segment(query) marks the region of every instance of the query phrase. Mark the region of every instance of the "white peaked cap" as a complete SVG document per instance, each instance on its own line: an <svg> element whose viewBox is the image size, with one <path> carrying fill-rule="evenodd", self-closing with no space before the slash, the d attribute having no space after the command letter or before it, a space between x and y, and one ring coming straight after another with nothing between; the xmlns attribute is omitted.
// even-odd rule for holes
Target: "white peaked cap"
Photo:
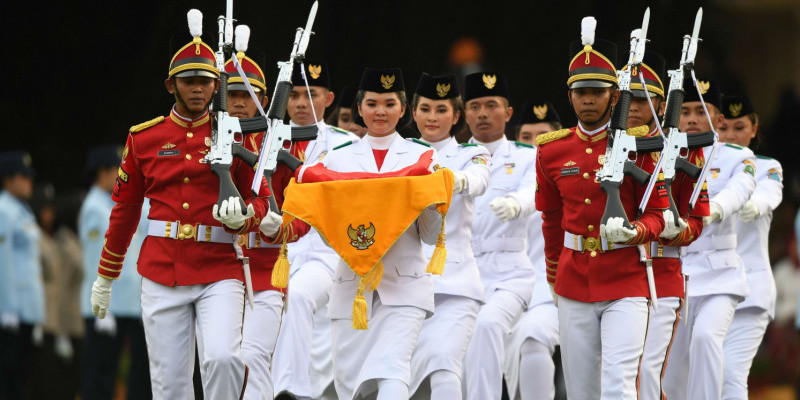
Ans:
<svg viewBox="0 0 800 400"><path fill-rule="evenodd" d="M587 16L589 17L584 17L581 23L581 40L583 45L593 45L595 40L596 19L591 16Z"/></svg>
<svg viewBox="0 0 800 400"><path fill-rule="evenodd" d="M198 37L202 36L202 19L203 17L202 12L196 9L192 9L188 11L187 16L188 23L190 34L194 37Z"/></svg>
<svg viewBox="0 0 800 400"><path fill-rule="evenodd" d="M235 45L236 51L241 52L245 52L247 51L250 34L250 28L246 25L238 25L235 29Z"/></svg>

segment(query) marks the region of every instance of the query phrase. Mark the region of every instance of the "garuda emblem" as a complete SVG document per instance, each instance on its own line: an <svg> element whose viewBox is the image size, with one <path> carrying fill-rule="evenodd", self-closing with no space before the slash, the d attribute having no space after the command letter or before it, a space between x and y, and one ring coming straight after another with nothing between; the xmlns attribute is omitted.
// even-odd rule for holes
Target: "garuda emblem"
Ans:
<svg viewBox="0 0 800 400"><path fill-rule="evenodd" d="M546 117L548 111L548 107L547 104L545 104L541 106L534 106L533 108L533 112L536 117L540 120L544 120Z"/></svg>
<svg viewBox="0 0 800 400"><path fill-rule="evenodd" d="M354 247L359 250L364 250L371 246L374 242L373 238L375 234L375 229L374 224L370 222L369 227L365 228L363 224L359 225L355 230L350 224L348 227L348 236L351 240L350 244Z"/></svg>
<svg viewBox="0 0 800 400"><path fill-rule="evenodd" d="M382 87L387 90L388 90L392 87L395 82L396 77L393 75L385 76L387 75L381 75L380 79Z"/></svg>
<svg viewBox="0 0 800 400"><path fill-rule="evenodd" d="M710 88L710 82L706 81L698 81L698 86L700 90L701 94L706 94L707 92Z"/></svg>
<svg viewBox="0 0 800 400"><path fill-rule="evenodd" d="M731 114L731 116L735 118L739 116L741 112L743 107L743 103L731 103L729 106L729 110Z"/></svg>
<svg viewBox="0 0 800 400"><path fill-rule="evenodd" d="M321 65L317 65L309 64L308 69L311 76L315 80L319 78L321 74Z"/></svg>
<svg viewBox="0 0 800 400"><path fill-rule="evenodd" d="M495 87L496 83L497 80L496 75L490 75L484 74L483 73L482 78L484 84L487 89L492 89Z"/></svg>
<svg viewBox="0 0 800 400"><path fill-rule="evenodd" d="M441 98L445 97L449 92L451 88L451 86L449 83L447 84L438 83L436 87L436 91L438 96Z"/></svg>

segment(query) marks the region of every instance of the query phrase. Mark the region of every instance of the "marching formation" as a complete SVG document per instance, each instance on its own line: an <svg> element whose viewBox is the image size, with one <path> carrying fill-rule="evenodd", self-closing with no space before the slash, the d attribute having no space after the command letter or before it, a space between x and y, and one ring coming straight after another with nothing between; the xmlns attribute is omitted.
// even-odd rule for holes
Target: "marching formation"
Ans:
<svg viewBox="0 0 800 400"><path fill-rule="evenodd" d="M579 123L566 129L550 100L531 100L518 110L510 104L512 85L499 70L468 74L461 88L453 75L424 74L408 87L400 68L367 68L353 93L333 93L329 65L305 55L316 13L315 2L305 28L298 28L289 60L281 63L275 87L268 87L263 53L249 46L249 27L233 25L232 2L219 21L219 49L215 51L201 39L203 23L199 10L188 11L189 36L176 38L164 87L176 100L169 114L131 127L121 158L108 151L96 153L97 180L82 214L82 240L96 250L83 260L97 269L97 278L83 296L87 330L114 318L119 329L127 329L127 319L141 315L149 360L150 388L155 399L194 399L192 375L197 357L204 395L212 399L501 399L504 382L511 399L554 399L557 346L569 399L747 399L747 374L775 307L775 287L766 246L772 211L781 203L782 169L777 160L755 155L748 147L758 134L758 114L744 93L725 93L711 80L697 78L693 67L703 12L699 10L692 34L683 38L681 63L669 72L662 56L646 49L649 9L624 46L595 37L596 19L585 17L566 61L568 100ZM32 220L22 203L32 171L24 154L4 153L0 155L4 182L0 211L15 210L0 228L24 230ZM43 314L41 304L16 303L16 275L0 278L2 324L29 325ZM141 303L123 304L110 300L128 289L134 267L141 276ZM35 250L9 248L11 240L0 240L0 255L23 259ZM410 115L421 139L400 137L404 115ZM505 130L514 113L521 114L513 132ZM466 129L471 139L459 144L454 136ZM327 123L323 117L331 106L336 110Z"/></svg>

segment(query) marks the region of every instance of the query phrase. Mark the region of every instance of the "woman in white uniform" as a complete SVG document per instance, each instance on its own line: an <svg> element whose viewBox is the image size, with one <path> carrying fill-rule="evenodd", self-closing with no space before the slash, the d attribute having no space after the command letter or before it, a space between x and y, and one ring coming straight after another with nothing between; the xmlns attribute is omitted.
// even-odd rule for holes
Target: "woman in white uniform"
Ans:
<svg viewBox="0 0 800 400"><path fill-rule="evenodd" d="M471 250L471 232L474 198L483 194L488 186L490 171L488 163L491 157L487 149L477 144L458 144L453 136L463 128L463 102L453 75L433 76L423 73L420 79L411 104L414 120L423 140L437 150L442 166L452 170L455 178L454 193L446 219L447 255L443 275L433 277L436 314L424 322L417 345L412 356L412 381L410 393L414 394L413 398L438 399L460 399L462 364L484 294L475 258ZM430 259L435 246L424 245L425 256Z"/></svg>
<svg viewBox="0 0 800 400"><path fill-rule="evenodd" d="M422 243L435 244L442 225L442 216L434 209L427 208L395 242L382 258L384 270L380 285L376 290L365 292L369 329L355 331L352 326L353 297L359 282L356 275L344 261L340 261L334 273L334 281L329 293L328 314L332 321L332 349L334 368L334 382L339 399L376 398L380 400L408 399L411 376L411 356L424 320L434 312L433 280L426 270L427 264L423 254ZM395 129L406 108L406 100L401 70L397 68L377 69L367 68L363 74L356 100L358 112L368 129L367 136L354 144L338 146L323 159L324 166L333 171L383 173L399 170L416 163L422 154L431 150L430 146L419 141L402 139ZM433 150L433 166L437 166L438 158Z"/></svg>
<svg viewBox="0 0 800 400"><path fill-rule="evenodd" d="M710 216L704 218L704 228L700 236L683 250L682 263L683 272L687 277L685 321L678 325L663 378L663 390L669 400L697 399L720 399L722 394L724 355L723 343L737 306L749 293L743 261L736 252L737 242L736 232L737 214L744 206L755 189L755 156L749 149L728 143L720 143L716 157L712 160L707 178ZM715 82L702 80L698 84L703 91L709 115L705 113L693 82L689 78L683 85L686 92L678 128L689 135L710 130L709 119L718 127L724 118L720 110L720 93ZM705 160L709 160L711 146L704 149Z"/></svg>
<svg viewBox="0 0 800 400"><path fill-rule="evenodd" d="M533 264L536 276L536 280L528 307L515 324L511 333L507 338L504 372L509 398L513 400L534 400L553 399L555 395L555 367L553 356L556 347L559 343L559 332L558 311L551 295L547 281L542 228L542 213L535 210L530 217L531 221L528 233L528 246L527 253ZM530 101L523 106L516 133L518 141L535 146L537 135L562 129L561 121L552 103L548 101Z"/></svg>
<svg viewBox="0 0 800 400"><path fill-rule="evenodd" d="M736 250L744 262L750 295L737 306L734 317L723 345L725 357L723 392L723 399L748 399L747 380L753 359L765 333L767 325L774 317L776 297L776 289L769 259L768 242L769 230L773 211L782 202L782 167L778 161L768 157L757 155L755 160L756 168L756 190L738 214L739 220L736 229L738 246ZM718 129L720 140L745 147L749 146L758 133L758 117L747 95L724 95L722 109L725 120Z"/></svg>

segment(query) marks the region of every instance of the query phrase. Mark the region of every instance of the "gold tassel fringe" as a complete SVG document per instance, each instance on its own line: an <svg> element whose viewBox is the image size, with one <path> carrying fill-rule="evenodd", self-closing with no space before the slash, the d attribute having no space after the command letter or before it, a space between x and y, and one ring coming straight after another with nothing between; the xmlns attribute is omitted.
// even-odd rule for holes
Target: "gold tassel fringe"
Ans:
<svg viewBox="0 0 800 400"><path fill-rule="evenodd" d="M368 329L367 314L367 304L365 298L363 294L357 294L354 300L352 315L352 328L358 330L364 330Z"/></svg>
<svg viewBox="0 0 800 400"><path fill-rule="evenodd" d="M445 217L443 214L442 219L442 225L434 251L427 267L427 272L436 275L442 275L444 267L446 261L447 251L445 244Z"/></svg>
<svg viewBox="0 0 800 400"><path fill-rule="evenodd" d="M288 284L290 269L290 264L287 255L288 252L287 247L287 235L283 234L283 242L280 251L278 260L275 262L272 273L271 280L272 287L280 288L286 288Z"/></svg>
<svg viewBox="0 0 800 400"><path fill-rule="evenodd" d="M381 259L377 264L367 275L367 284L370 290L376 290L381 282L384 270L384 266Z"/></svg>

